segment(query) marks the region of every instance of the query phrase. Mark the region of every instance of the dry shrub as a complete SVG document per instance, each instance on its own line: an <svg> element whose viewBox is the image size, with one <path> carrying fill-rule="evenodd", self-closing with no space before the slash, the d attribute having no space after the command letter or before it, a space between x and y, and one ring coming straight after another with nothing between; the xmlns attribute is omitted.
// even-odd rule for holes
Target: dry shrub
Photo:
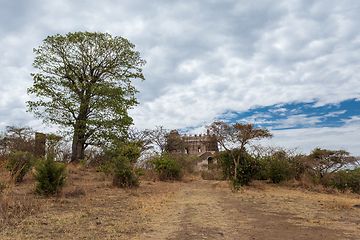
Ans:
<svg viewBox="0 0 360 240"><path fill-rule="evenodd" d="M67 165L67 170L69 174L79 174L85 171L86 170L81 164L77 163L70 163L68 164Z"/></svg>
<svg viewBox="0 0 360 240"><path fill-rule="evenodd" d="M222 178L222 172L219 170L205 170L201 171L201 177L205 180L221 180Z"/></svg>
<svg viewBox="0 0 360 240"><path fill-rule="evenodd" d="M327 187L319 183L313 183L315 182L311 180L311 177L305 174L301 175L299 180L294 179L286 181L285 181L280 185L294 188L299 188L314 192L323 193L334 194L339 192L338 190L330 187Z"/></svg>
<svg viewBox="0 0 360 240"><path fill-rule="evenodd" d="M328 209L337 210L349 210L353 209L353 204L350 203L344 200L335 200L331 202L329 202L324 204L324 208Z"/></svg>
<svg viewBox="0 0 360 240"><path fill-rule="evenodd" d="M153 169L147 169L145 170L144 171L144 175L140 177L141 180L154 181L156 181L158 179L158 175L156 171Z"/></svg>
<svg viewBox="0 0 360 240"><path fill-rule="evenodd" d="M303 173L300 177L299 181L298 182L300 187L302 187L302 188L310 190L314 189L315 186L311 179L308 175L304 174Z"/></svg>
<svg viewBox="0 0 360 240"><path fill-rule="evenodd" d="M4 153L0 153L0 168L2 168L8 160L8 155Z"/></svg>
<svg viewBox="0 0 360 240"><path fill-rule="evenodd" d="M2 183L3 188L0 192L0 228L5 227L10 225L14 225L22 220L28 216L35 214L41 210L41 202L36 198L32 195L18 195L14 194L14 190L13 189L15 184L15 180L17 176L16 175L10 180L12 180L9 184L5 183Z"/></svg>
<svg viewBox="0 0 360 240"><path fill-rule="evenodd" d="M254 180L256 181L252 181L250 184L250 187L254 189L261 190L266 190L268 186L268 184L264 181L258 180Z"/></svg>
<svg viewBox="0 0 360 240"><path fill-rule="evenodd" d="M294 188L301 188L312 191L317 189L320 187L324 187L317 184L316 184L312 181L311 177L306 174L302 174L298 180L294 179L293 179L286 181L283 182L282 185Z"/></svg>
<svg viewBox="0 0 360 240"><path fill-rule="evenodd" d="M188 183L186 182L192 182L201 180L202 178L199 172L190 173L186 171L183 173L182 182Z"/></svg>
<svg viewBox="0 0 360 240"><path fill-rule="evenodd" d="M8 188L8 184L4 182L0 182L0 194L4 189Z"/></svg>
<svg viewBox="0 0 360 240"><path fill-rule="evenodd" d="M84 188L76 187L75 188L75 189L69 191L64 193L64 196L67 198L76 198L82 196L84 196L86 193Z"/></svg>
<svg viewBox="0 0 360 240"><path fill-rule="evenodd" d="M0 227L12 226L24 219L28 216L33 215L40 211L42 206L40 201L32 195L24 195L20 196L12 193L12 186L9 186L0 196Z"/></svg>

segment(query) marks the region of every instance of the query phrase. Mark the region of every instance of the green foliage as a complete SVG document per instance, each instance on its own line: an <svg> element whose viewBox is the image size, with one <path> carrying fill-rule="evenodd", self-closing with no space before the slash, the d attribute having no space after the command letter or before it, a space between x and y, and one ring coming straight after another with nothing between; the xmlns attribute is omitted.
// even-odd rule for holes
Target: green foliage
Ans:
<svg viewBox="0 0 360 240"><path fill-rule="evenodd" d="M232 177L231 186L232 191L235 192L239 191L243 191L242 187L241 186L245 185L243 184L242 184L240 180L237 178Z"/></svg>
<svg viewBox="0 0 360 240"><path fill-rule="evenodd" d="M253 165L246 164L243 167L239 166L240 162L240 158L243 157L242 154L238 154L236 158L234 154L232 153L236 150L230 148L230 146L238 146L240 152L242 153L246 145L250 144L251 141L255 140L259 140L265 138L271 138L273 135L266 129L258 129L252 124L247 124L237 123L231 124L220 121L214 121L211 125L206 127L208 131L219 144L232 156L234 164L233 170L233 177L239 179L241 185L243 181L238 178L238 170L248 172L248 170L243 169ZM245 180L246 183L249 180ZM243 173L240 174L243 175Z"/></svg>
<svg viewBox="0 0 360 240"><path fill-rule="evenodd" d="M98 169L106 174L106 176L112 175L113 179L113 185L119 187L126 188L139 186L139 176L143 175L143 172L135 167L137 160L140 156L141 152L140 148L141 144L140 142L130 142L126 144L123 144L119 142L114 142L106 152L105 150L105 156L108 160L105 164L101 165L96 169Z"/></svg>
<svg viewBox="0 0 360 240"><path fill-rule="evenodd" d="M305 170L303 166L302 159L301 155L290 156L285 150L281 150L275 152L268 156L265 156L262 160L262 169L260 175L260 179L266 179L264 180L270 179L274 183L278 183L295 178L296 179L300 178L300 176Z"/></svg>
<svg viewBox="0 0 360 240"><path fill-rule="evenodd" d="M116 158L115 157L113 164L114 168L113 185L119 187L125 188L134 187L138 187L140 184L138 176L143 175L143 172L139 169L134 168L130 161L128 157L124 156L120 156Z"/></svg>
<svg viewBox="0 0 360 240"><path fill-rule="evenodd" d="M177 130L171 130L170 133L165 136L166 138L166 140L165 151L171 154L182 152L184 151L184 141L181 137Z"/></svg>
<svg viewBox="0 0 360 240"><path fill-rule="evenodd" d="M106 161L105 164L102 164L96 167L97 171L98 169L99 171L104 173L107 177L111 175L112 173L112 162L110 161Z"/></svg>
<svg viewBox="0 0 360 240"><path fill-rule="evenodd" d="M43 40L43 44L33 51L36 55L33 65L38 71L31 75L34 81L33 86L28 89L28 94L33 94L39 100L27 102L28 110L34 113L36 117L41 118L44 122L59 125L65 129L73 129L67 133L73 135L73 151L72 161L77 161L84 158L84 149L90 144L103 144L115 139L121 139L126 135L128 127L132 124L132 118L127 114L129 110L138 103L134 95L138 92L130 81L134 79L145 79L142 72L142 66L147 62L140 58L140 53L134 50L135 46L126 39L119 36L112 37L109 33L89 32L74 32L63 36L59 34L50 36Z"/></svg>
<svg viewBox="0 0 360 240"><path fill-rule="evenodd" d="M218 163L222 169L223 179L233 179L234 185L248 185L252 180L256 179L257 175L260 171L261 165L257 159L251 156L247 153L245 149L243 149L241 156L238 158L240 151L239 149L234 149L231 154L226 151L220 153L215 157L218 159ZM237 167L237 173L236 178L233 177L235 170L235 165L233 156L240 161Z"/></svg>
<svg viewBox="0 0 360 240"><path fill-rule="evenodd" d="M295 171L291 163L288 159L275 158L271 160L269 168L269 176L270 180L274 183L279 183L286 180L293 178Z"/></svg>
<svg viewBox="0 0 360 240"><path fill-rule="evenodd" d="M344 191L347 189L351 190L352 192L360 194L360 168L355 168L357 169L349 170L349 169L336 172L334 178L330 179L329 185L342 191Z"/></svg>
<svg viewBox="0 0 360 240"><path fill-rule="evenodd" d="M113 158L117 158L122 156L127 158L127 159L131 165L132 163L132 165L136 163L141 154L141 142L139 141L125 143L115 141L105 153L107 157Z"/></svg>
<svg viewBox="0 0 360 240"><path fill-rule="evenodd" d="M196 164L200 159L198 156L194 155L180 155L174 158L181 167L183 169L187 172L190 173L194 173Z"/></svg>
<svg viewBox="0 0 360 240"><path fill-rule="evenodd" d="M315 148L308 157L308 162L312 170L314 178L318 179L320 183L325 185L328 181L331 174L337 171L342 169L348 165L354 163L358 159L350 155L349 152L342 150L337 150L337 151L318 148Z"/></svg>
<svg viewBox="0 0 360 240"><path fill-rule="evenodd" d="M26 173L29 172L34 163L34 158L32 154L28 152L17 151L15 150L14 152L10 152L9 155L8 161L5 165L5 168L9 170L11 173L11 175L16 182L21 182Z"/></svg>
<svg viewBox="0 0 360 240"><path fill-rule="evenodd" d="M151 162L155 165L155 169L158 173L159 174L159 178L161 181L172 180L181 180L182 174L181 176L182 171L182 167L177 161L177 160L168 155L166 152L157 155Z"/></svg>
<svg viewBox="0 0 360 240"><path fill-rule="evenodd" d="M54 195L58 193L62 188L65 184L66 180L66 175L65 171L67 166L63 163L55 162L53 155L48 154L46 159L41 161L35 168L36 172L33 175L37 183L35 187L35 192L41 195Z"/></svg>

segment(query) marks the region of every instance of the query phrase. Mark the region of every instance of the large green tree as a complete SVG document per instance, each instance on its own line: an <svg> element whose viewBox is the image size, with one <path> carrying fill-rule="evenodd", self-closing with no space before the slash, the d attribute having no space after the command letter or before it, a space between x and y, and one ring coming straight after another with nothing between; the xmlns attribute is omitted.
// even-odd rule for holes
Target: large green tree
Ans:
<svg viewBox="0 0 360 240"><path fill-rule="evenodd" d="M102 144L107 141L124 137L128 128L132 124L132 120L127 111L138 103L135 97L137 91L131 83L133 79L144 79L141 67L146 63L141 58L139 52L134 50L135 46L126 39L118 36L112 37L109 33L89 32L74 32L63 36L59 34L47 37L39 48L33 50L36 55L33 65L38 71L32 74L34 85L28 89L28 94L33 94L37 97L37 101L28 101L28 110L34 113L36 117L41 118L46 123L57 124L67 133L72 135L72 156L71 161L76 161L84 158L84 151L88 145Z"/></svg>

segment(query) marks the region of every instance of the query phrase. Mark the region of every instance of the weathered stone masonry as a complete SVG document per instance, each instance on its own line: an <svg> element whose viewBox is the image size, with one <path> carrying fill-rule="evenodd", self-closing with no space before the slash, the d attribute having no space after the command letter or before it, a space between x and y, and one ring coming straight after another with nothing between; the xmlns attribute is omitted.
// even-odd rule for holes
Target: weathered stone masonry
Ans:
<svg viewBox="0 0 360 240"><path fill-rule="evenodd" d="M197 163L199 169L204 164L208 164L212 162L212 157L216 155L219 152L218 145L215 139L207 133L208 134L190 135L186 135L180 136L177 130L171 130L169 137L173 139L178 139L182 142L174 148L171 153L180 155L184 154L195 155L200 158L200 162Z"/></svg>

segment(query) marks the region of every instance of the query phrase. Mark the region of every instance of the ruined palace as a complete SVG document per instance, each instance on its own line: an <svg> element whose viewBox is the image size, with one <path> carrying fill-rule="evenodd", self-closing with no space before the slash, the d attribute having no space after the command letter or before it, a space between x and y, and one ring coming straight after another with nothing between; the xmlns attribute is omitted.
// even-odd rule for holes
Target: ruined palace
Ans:
<svg viewBox="0 0 360 240"><path fill-rule="evenodd" d="M216 141L209 133L205 134L193 135L186 135L181 136L177 130L172 130L169 135L168 142L168 149L170 153L179 155L184 154L195 155L200 158L200 162L196 163L200 169L202 165L211 163L215 155L219 152L218 145Z"/></svg>

